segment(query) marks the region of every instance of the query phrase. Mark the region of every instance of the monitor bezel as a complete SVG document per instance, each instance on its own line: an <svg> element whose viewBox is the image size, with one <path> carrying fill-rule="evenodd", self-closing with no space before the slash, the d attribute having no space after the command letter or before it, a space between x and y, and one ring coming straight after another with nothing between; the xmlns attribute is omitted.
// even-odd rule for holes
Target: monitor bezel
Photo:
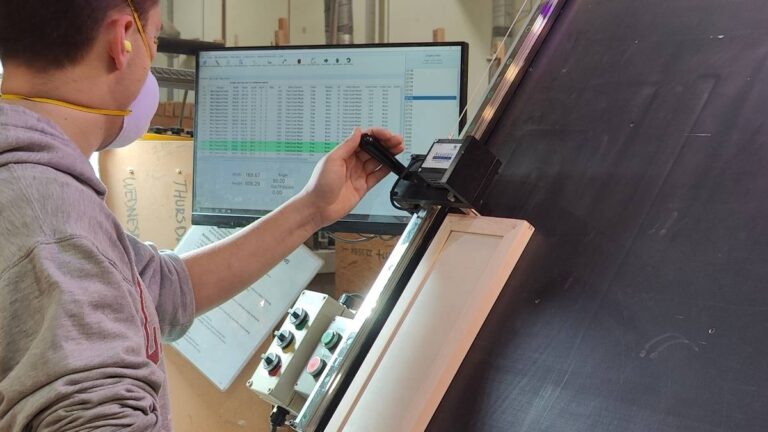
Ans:
<svg viewBox="0 0 768 432"><path fill-rule="evenodd" d="M469 59L469 46L467 42L438 42L420 43L415 43L357 44L349 45L306 45L233 47L207 48L196 53L195 91L199 88L200 66L200 53L231 51L282 51L305 50L386 48L453 47L460 47L461 54L460 107L459 131L463 130L467 121L467 114L462 116L467 106L468 73ZM401 216L372 215L382 217L391 218L392 222L344 220L348 215L335 223L321 229L321 231L332 232L361 233L383 235L398 235L402 233L410 219L407 215ZM243 228L265 216L259 216L203 213L194 211L197 197L194 176L193 183L192 214L191 221L193 225L215 226L225 228ZM197 166L197 145L195 140L193 152L193 177ZM199 104L195 103L194 131L198 129L198 114Z"/></svg>

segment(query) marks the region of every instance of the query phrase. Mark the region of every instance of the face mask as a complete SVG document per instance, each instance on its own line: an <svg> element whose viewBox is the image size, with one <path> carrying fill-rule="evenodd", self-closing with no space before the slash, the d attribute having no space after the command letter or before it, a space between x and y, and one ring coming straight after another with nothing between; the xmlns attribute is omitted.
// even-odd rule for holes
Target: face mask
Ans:
<svg viewBox="0 0 768 432"><path fill-rule="evenodd" d="M142 137L147 131L159 105L159 86L157 80L150 71L144 84L137 97L130 107L131 112L124 119L123 126L119 134L108 144L102 147L100 150L121 148L129 145Z"/></svg>

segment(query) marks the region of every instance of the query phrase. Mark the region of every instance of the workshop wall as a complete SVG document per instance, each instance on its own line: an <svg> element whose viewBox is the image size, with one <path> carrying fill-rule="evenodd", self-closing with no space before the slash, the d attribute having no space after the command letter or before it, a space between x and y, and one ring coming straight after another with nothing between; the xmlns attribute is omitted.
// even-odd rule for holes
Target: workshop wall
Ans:
<svg viewBox="0 0 768 432"><path fill-rule="evenodd" d="M445 28L447 41L466 41L470 44L469 75L470 92L479 84L483 90L488 82L487 70L491 44L492 20L492 0L435 0L429 1L389 0L389 42L428 42L432 40L432 29L440 27ZM228 46L261 46L273 44L279 18L288 16L288 2L269 0L227 0L226 42ZM221 1L186 0L182 2L175 2L172 15L174 23L181 32L183 38L192 39L213 40L222 38ZM291 44L325 44L323 1L318 0L292 0L290 13L291 19ZM374 2L362 1L354 3L354 39L356 43L375 42L368 37L369 15L375 8ZM164 9L167 13L170 0L164 0ZM470 115L477 106L476 102L471 108Z"/></svg>
<svg viewBox="0 0 768 432"><path fill-rule="evenodd" d="M470 47L469 70L469 94L479 85L480 91L484 91L488 83L487 69L489 64L488 59L490 55L492 24L492 0L441 0L427 1L394 0L390 1L390 42L423 42L432 40L432 29L442 27L446 29L446 40L451 41L459 40L468 42ZM470 106L469 121L479 105L479 100Z"/></svg>

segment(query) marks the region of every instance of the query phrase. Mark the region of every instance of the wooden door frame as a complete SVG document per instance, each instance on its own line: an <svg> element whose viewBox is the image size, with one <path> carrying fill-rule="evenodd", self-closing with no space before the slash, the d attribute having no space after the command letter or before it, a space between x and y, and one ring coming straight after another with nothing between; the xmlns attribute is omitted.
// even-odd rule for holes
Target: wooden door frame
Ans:
<svg viewBox="0 0 768 432"><path fill-rule="evenodd" d="M533 227L525 221L458 215L449 215L436 235L375 342L332 418L327 430L344 430L353 418L370 418L371 423L386 417L395 424L377 425L385 430L425 430L432 416L514 267L533 233ZM500 239L491 253L491 258L472 290L473 295L467 297L466 306L459 315L450 318L460 336L440 341L438 345L442 354L440 364L408 365L409 368L423 368L428 381L424 382L416 394L372 394L375 382L398 380L398 368L393 366L399 353L389 350L396 338L401 342L408 339L407 323L422 292L441 257L449 240L454 233L460 233L496 237ZM406 413L399 407L397 419L387 415L377 416L373 411L385 413L387 401L410 398ZM446 335L435 332L436 340L442 336L447 339ZM437 375L426 373L439 367ZM438 331L441 323L430 322ZM408 418L415 420L408 424L402 424ZM456 295L463 294L455 290Z"/></svg>

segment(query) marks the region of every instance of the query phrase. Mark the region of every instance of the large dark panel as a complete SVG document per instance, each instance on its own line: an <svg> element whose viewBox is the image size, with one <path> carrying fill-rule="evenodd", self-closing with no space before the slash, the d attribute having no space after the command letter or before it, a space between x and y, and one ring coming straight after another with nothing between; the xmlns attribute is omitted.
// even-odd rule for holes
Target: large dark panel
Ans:
<svg viewBox="0 0 768 432"><path fill-rule="evenodd" d="M479 335L430 425L431 431L768 431L768 66L768 3L764 0L569 0L488 143L505 163L484 214L529 220L538 231Z"/></svg>

